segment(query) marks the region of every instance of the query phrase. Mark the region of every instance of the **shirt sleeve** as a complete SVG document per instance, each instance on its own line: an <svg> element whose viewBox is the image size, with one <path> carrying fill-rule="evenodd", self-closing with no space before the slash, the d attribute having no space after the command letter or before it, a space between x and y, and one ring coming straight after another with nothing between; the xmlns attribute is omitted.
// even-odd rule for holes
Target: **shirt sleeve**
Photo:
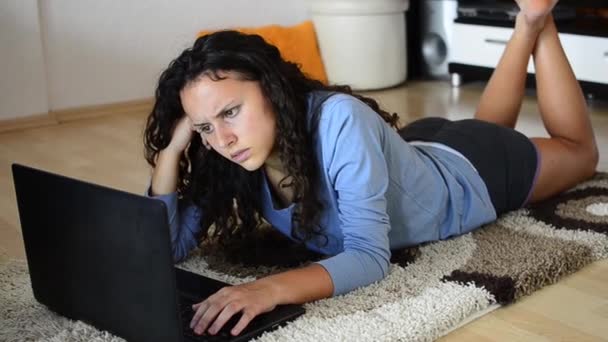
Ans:
<svg viewBox="0 0 608 342"><path fill-rule="evenodd" d="M146 196L161 200L166 204L167 210L167 216L169 221L171 242L173 258L176 263L185 259L191 250L198 246L198 237L201 231L200 222L202 216L200 208L193 204L187 205L179 200L176 192L170 194L155 196L151 196L151 187L149 187Z"/></svg>
<svg viewBox="0 0 608 342"><path fill-rule="evenodd" d="M339 100L329 109L323 112L319 127L319 136L321 140L325 169L334 188L337 199L338 214L343 235L343 252L319 262L329 273L334 285L334 295L339 295L382 279L387 275L390 262L390 246L388 236L390 226L385 195L389 184L388 171L383 151L384 134L382 118L368 106L354 98Z"/></svg>

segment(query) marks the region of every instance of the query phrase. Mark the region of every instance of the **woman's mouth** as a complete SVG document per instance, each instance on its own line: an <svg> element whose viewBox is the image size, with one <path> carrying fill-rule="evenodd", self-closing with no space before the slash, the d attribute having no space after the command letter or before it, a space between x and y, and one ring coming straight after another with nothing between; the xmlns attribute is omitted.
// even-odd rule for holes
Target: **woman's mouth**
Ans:
<svg viewBox="0 0 608 342"><path fill-rule="evenodd" d="M250 149L245 149L243 150L237 151L236 153L232 154L231 155L232 160L235 162L239 163L243 162L249 158L251 154L250 151Z"/></svg>

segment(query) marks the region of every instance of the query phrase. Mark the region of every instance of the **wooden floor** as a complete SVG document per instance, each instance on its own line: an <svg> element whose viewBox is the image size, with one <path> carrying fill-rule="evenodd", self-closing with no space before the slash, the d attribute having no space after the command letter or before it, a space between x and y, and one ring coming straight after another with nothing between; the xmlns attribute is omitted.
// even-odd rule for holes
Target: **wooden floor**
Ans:
<svg viewBox="0 0 608 342"><path fill-rule="evenodd" d="M135 193L142 193L149 180L150 171L143 158L142 135L143 123L147 112L133 112L76 121L58 125L0 134L0 235L0 258L24 258L24 254L10 168L11 163L18 162ZM597 262L554 285L541 290L513 305L499 309L447 335L443 341L608 341L608 260ZM425 116L443 116L455 119L472 117L482 89L483 84L469 84L454 90L446 82L436 81L432 82L413 82L396 88L368 93L378 99L386 109L400 114L403 123ZM600 150L600 170L608 171L608 103L590 102L591 115ZM533 96L527 96L517 128L528 135L537 136L546 136L536 109L536 102ZM56 194L40 194L45 197Z"/></svg>

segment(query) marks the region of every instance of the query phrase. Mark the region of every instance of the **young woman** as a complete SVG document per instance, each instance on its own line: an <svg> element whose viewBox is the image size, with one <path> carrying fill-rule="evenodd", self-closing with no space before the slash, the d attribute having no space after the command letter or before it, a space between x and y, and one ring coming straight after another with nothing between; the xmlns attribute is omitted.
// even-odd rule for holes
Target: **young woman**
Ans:
<svg viewBox="0 0 608 342"><path fill-rule="evenodd" d="M307 266L226 288L193 307L195 313L190 326L197 332L215 334L237 312L243 315L230 333L237 335L257 315L284 303L303 303L341 294L382 279L388 272L390 250L464 234L495 219L500 214L556 194L592 176L599 158L583 95L561 47L551 12L556 0L521 0L514 32L482 96L474 119L454 121L438 118L422 119L396 131L396 117L380 109L375 101L351 93L348 87L326 86L303 75L296 65L283 61L277 49L257 37L226 31L202 37L170 64L159 79L154 109L149 117L145 134L146 158L154 168L149 194L167 202L175 261L181 260L204 239L214 238L225 244L249 238L263 218L284 235L330 257ZM530 53L534 57L540 115L551 138L528 138L513 130L523 98L526 69Z"/></svg>

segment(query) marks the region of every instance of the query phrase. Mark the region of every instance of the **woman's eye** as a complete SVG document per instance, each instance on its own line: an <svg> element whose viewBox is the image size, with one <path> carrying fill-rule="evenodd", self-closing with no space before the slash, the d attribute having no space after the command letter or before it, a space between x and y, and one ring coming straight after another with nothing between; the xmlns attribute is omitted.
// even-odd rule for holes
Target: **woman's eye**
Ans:
<svg viewBox="0 0 608 342"><path fill-rule="evenodd" d="M211 130L209 126L205 126L203 127L198 127L197 130L196 130L198 134L206 134L210 133Z"/></svg>
<svg viewBox="0 0 608 342"><path fill-rule="evenodd" d="M226 117L230 118L236 116L237 112L238 112L237 107L234 107L230 109L225 111L224 114Z"/></svg>

